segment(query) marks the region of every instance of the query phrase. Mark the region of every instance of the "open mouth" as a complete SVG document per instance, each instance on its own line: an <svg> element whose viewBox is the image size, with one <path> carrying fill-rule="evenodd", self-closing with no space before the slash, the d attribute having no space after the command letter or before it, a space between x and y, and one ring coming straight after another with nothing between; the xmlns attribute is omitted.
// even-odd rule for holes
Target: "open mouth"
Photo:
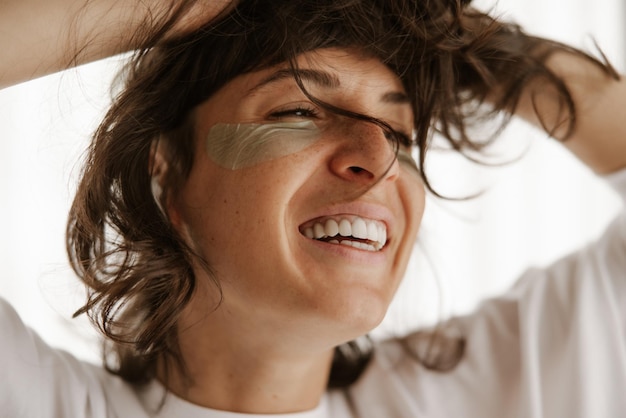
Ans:
<svg viewBox="0 0 626 418"><path fill-rule="evenodd" d="M387 242L387 227L383 222L364 218L354 215L343 215L341 216L320 218L307 223L300 227L300 232L308 238L333 244L350 246L358 249L375 252L381 250Z"/></svg>

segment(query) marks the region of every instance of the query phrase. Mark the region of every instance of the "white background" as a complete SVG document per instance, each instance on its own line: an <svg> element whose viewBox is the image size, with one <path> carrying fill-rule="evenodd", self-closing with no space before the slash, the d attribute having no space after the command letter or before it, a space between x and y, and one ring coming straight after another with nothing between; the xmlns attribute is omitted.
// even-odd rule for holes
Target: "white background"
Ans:
<svg viewBox="0 0 626 418"><path fill-rule="evenodd" d="M523 160L500 168L475 167L453 156L439 155L433 158L431 176L442 192L457 196L484 190L481 198L459 203L430 199L415 255L404 283L379 333L398 332L421 323L428 323L450 314L469 312L481 299L503 292L528 265L543 265L591 240L598 235L619 207L619 200L584 167L551 140L520 122L515 122L508 129L499 147L508 156L518 155L521 150L527 149ZM24 320L51 344L67 349L88 360L99 361L95 334L85 320L70 320L71 314L82 302L83 291L67 265L64 246L65 220L80 165L78 161L108 101L108 88L118 63L113 59L37 80L0 91L0 232L0 295L10 301ZM626 14L622 0L597 0L592 3L581 0L508 0L497 3L495 13L522 24L528 31L592 50L594 38L616 67L623 73L625 60L624 26ZM493 6L493 0L479 2L483 9Z"/></svg>

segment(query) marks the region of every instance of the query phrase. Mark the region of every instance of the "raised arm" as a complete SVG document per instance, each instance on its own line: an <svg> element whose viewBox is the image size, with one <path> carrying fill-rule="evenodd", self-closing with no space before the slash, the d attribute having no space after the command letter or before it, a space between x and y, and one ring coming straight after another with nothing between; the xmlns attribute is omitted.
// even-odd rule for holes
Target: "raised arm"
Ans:
<svg viewBox="0 0 626 418"><path fill-rule="evenodd" d="M228 0L5 0L0 2L0 88L55 72L80 64L103 58L134 49L142 45L142 38L163 28L165 37L174 36L188 30L193 30L214 17L232 2ZM177 22L169 28L168 19Z"/></svg>
<svg viewBox="0 0 626 418"><path fill-rule="evenodd" d="M523 118L547 129L584 163L599 174L606 174L626 167L626 79L622 77L618 79L608 74L595 64L584 58L568 52L556 52L547 61L548 68L564 81L571 94L576 110L573 131L566 137L569 118L555 89L540 79L530 84L523 93L516 113Z"/></svg>
<svg viewBox="0 0 626 418"><path fill-rule="evenodd" d="M454 53L456 79L459 83L459 89L455 98L458 108L463 109L468 100L489 103L494 110L512 113L542 128L571 151L594 171L600 174L606 174L626 167L626 126L622 122L626 115L626 81L609 65L580 51L566 45L529 35L516 25L492 18L468 6L459 13L453 27L454 32L459 33L458 48ZM473 123L473 118L461 119L448 118L443 126L444 134L459 132L457 143L461 149L475 149L476 144L466 134L466 128Z"/></svg>

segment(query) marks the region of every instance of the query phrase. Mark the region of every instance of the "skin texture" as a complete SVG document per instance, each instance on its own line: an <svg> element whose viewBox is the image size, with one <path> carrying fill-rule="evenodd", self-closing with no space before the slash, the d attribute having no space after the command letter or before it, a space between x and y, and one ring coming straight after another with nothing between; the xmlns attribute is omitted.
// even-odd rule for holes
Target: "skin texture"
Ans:
<svg viewBox="0 0 626 418"><path fill-rule="evenodd" d="M139 46L137 38L132 35L165 20L179 2L175 0L94 0L3 0L0 4L0 52L0 88L5 87L75 66L131 50ZM223 10L232 7L237 3L229 0L204 0L196 3L169 31L165 37L174 37L193 31L219 14Z"/></svg>
<svg viewBox="0 0 626 418"><path fill-rule="evenodd" d="M404 273L413 246L424 207L424 188L410 164L396 162L393 151L381 128L373 124L347 119L314 107L289 76L267 81L280 67L244 75L234 79L196 110L197 151L190 178L168 210L173 223L194 249L207 260L223 290L223 301L216 310L217 290L203 269L195 268L200 287L186 310L180 329L181 346L194 382L188 389L175 373L166 384L174 393L200 405L238 412L277 413L311 409L318 403L326 385L333 347L370 331L382 319ZM411 106L402 100L403 88L396 76L381 63L346 50L330 49L303 54L299 61L300 69L323 71L335 79L331 86L305 77L304 84L312 95L329 103L380 118L399 131L410 133L413 127ZM237 170L221 168L206 154L204 140L215 123L259 123L312 120L321 128L322 137L312 145L296 153ZM307 222L325 216L342 214L379 220L387 224L389 241L379 253L307 239L299 230Z"/></svg>

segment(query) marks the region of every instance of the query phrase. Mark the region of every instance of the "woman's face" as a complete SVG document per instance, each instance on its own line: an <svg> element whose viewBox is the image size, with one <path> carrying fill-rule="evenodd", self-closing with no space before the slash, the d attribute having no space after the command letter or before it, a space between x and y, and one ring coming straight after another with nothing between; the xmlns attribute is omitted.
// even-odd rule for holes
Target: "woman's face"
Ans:
<svg viewBox="0 0 626 418"><path fill-rule="evenodd" d="M206 259L222 288L223 301L216 313L205 317L231 323L262 338L274 338L282 333L291 337L328 336L328 343L333 345L367 332L381 320L404 273L417 233L424 207L424 190L418 174L408 163L395 161L393 148L380 126L336 115L313 104L301 91L285 65L239 76L227 84L197 109L195 116L197 145L194 163L188 180L173 205L173 221L195 250ZM300 76L308 92L320 100L345 109L369 115L385 121L395 130L410 135L413 129L413 115L400 80L381 62L343 49L323 49L304 54L298 60ZM203 270L196 268L200 284L191 306L196 312L211 313L216 292ZM258 124L275 129L267 145L262 142ZM219 155L209 145L216 140L227 152ZM245 155L243 160L233 160L233 156Z"/></svg>

